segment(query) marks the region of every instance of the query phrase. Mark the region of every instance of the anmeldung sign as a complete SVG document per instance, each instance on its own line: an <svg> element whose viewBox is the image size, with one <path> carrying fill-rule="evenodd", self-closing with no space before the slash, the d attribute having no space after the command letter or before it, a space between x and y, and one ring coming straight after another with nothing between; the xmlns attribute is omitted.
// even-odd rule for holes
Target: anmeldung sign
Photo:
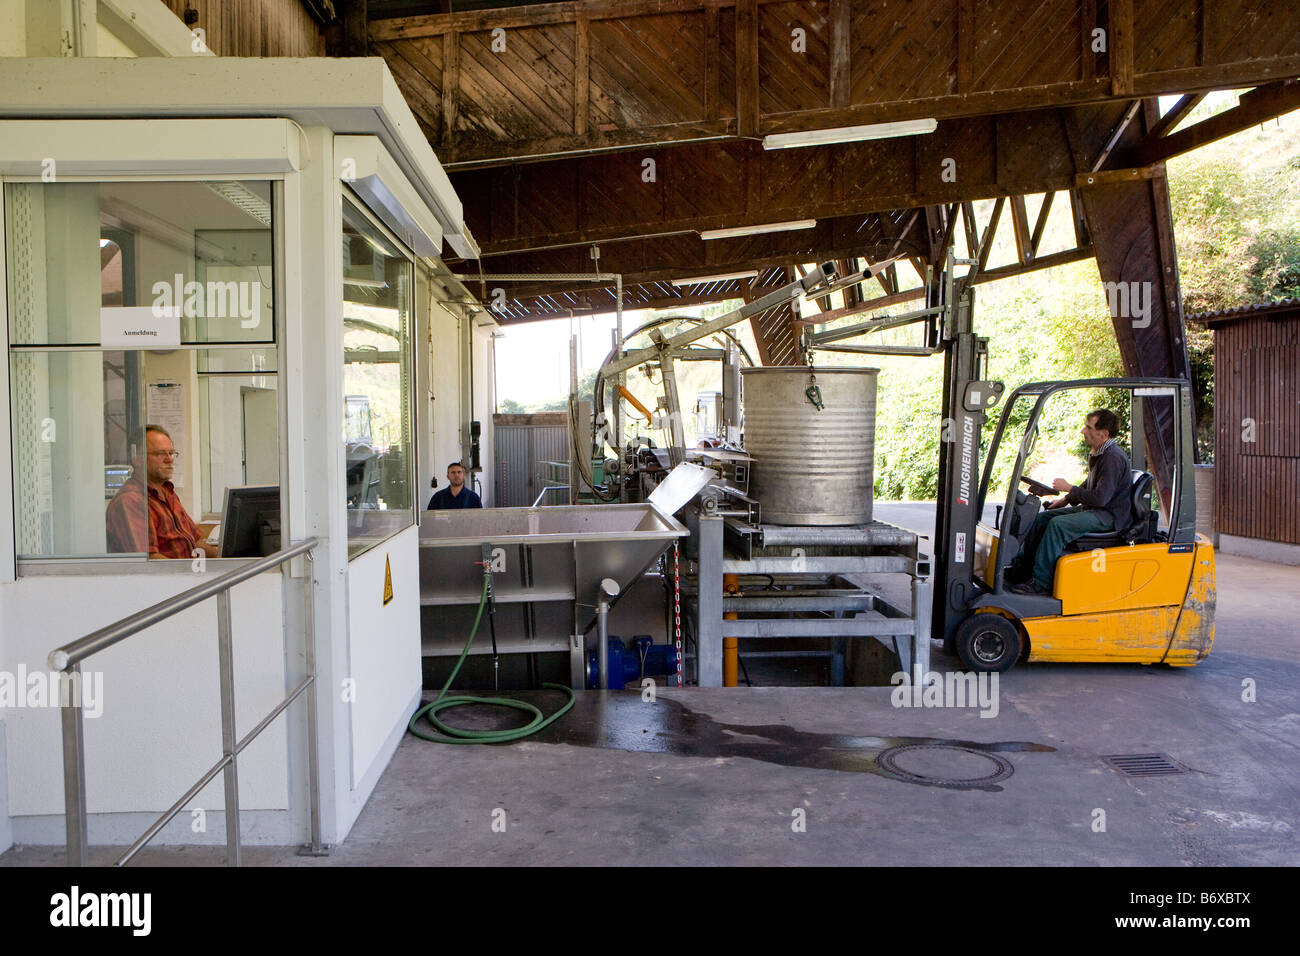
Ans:
<svg viewBox="0 0 1300 956"><path fill-rule="evenodd" d="M134 307L107 307L101 309L101 324L100 343L103 348L133 349L172 349L181 345L180 312L176 307L160 308L149 306Z"/></svg>

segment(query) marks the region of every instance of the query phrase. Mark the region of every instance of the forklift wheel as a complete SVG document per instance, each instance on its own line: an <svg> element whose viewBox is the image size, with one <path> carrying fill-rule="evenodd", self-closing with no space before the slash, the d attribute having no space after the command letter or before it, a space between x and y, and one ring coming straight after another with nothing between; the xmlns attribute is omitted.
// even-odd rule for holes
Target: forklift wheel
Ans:
<svg viewBox="0 0 1300 956"><path fill-rule="evenodd" d="M977 613L966 619L955 631L956 651L968 669L977 672L1005 672L1015 664L1021 654L1021 638L1016 625L1001 615L992 613Z"/></svg>

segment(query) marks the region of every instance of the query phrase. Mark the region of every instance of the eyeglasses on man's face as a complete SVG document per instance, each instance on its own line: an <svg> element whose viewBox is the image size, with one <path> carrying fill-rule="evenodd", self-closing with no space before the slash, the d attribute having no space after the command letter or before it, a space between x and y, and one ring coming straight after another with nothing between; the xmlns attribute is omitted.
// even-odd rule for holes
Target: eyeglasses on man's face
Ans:
<svg viewBox="0 0 1300 956"><path fill-rule="evenodd" d="M147 453L151 456L178 459L182 454L178 451L172 450L170 451L152 451Z"/></svg>

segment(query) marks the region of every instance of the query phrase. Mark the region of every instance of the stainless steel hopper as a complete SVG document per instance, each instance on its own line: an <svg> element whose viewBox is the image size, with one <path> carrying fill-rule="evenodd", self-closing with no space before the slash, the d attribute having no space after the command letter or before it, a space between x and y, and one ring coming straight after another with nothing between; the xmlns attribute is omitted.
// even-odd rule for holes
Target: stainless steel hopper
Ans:
<svg viewBox="0 0 1300 956"><path fill-rule="evenodd" d="M493 592L497 607L497 645L502 653L569 651L574 658L574 674L580 674L583 650L572 637L585 633L594 621L598 590L603 579L612 578L624 593L676 538L688 535L686 527L650 503L639 504L483 509L424 512L420 529L420 588L422 611L422 652L426 656L458 655L471 627L481 593L483 560L488 560L493 570ZM470 653L490 653L485 626Z"/></svg>

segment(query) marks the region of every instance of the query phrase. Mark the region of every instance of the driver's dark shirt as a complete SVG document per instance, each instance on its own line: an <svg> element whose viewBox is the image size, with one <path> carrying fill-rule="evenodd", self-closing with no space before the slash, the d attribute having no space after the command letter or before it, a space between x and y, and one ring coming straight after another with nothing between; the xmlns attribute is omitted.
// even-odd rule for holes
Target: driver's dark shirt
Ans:
<svg viewBox="0 0 1300 956"><path fill-rule="evenodd" d="M1130 521L1132 481L1129 458L1117 443L1109 442L1106 446L1089 457L1087 478L1083 486L1074 488L1065 498L1067 504L1077 505L1109 514L1116 529L1126 529Z"/></svg>
<svg viewBox="0 0 1300 956"><path fill-rule="evenodd" d="M483 507L480 497L466 486L462 486L460 494L453 496L449 488L438 491L430 499L426 510L451 510Z"/></svg>

